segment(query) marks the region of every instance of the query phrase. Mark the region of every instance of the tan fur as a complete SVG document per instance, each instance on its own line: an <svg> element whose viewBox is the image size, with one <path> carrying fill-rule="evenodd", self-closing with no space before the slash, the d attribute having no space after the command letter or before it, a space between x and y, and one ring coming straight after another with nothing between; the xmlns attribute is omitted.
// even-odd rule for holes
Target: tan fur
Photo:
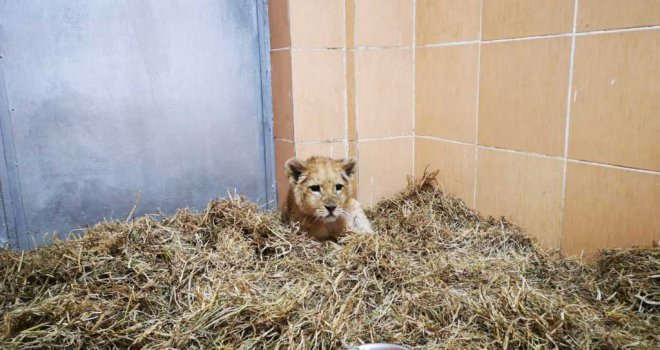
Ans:
<svg viewBox="0 0 660 350"><path fill-rule="evenodd" d="M286 162L285 167L290 185L286 203L282 212L282 219L287 222L297 222L301 225L301 229L312 237L321 240L336 240L344 231L349 230L359 232L374 232L359 202L355 199L354 186L354 174L357 166L354 159L335 160L324 157L312 157L304 161L293 158ZM338 190L337 185L343 187Z"/></svg>

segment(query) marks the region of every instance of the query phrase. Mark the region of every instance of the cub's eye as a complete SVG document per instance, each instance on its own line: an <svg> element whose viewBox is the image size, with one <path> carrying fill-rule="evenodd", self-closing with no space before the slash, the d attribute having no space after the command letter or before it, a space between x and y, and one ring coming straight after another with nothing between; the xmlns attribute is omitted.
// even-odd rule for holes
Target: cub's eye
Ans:
<svg viewBox="0 0 660 350"><path fill-rule="evenodd" d="M336 184L335 189L336 187L336 191L341 191L344 187L344 185L340 184Z"/></svg>
<svg viewBox="0 0 660 350"><path fill-rule="evenodd" d="M320 192L320 186L318 185L313 185L309 187L311 191L316 192Z"/></svg>

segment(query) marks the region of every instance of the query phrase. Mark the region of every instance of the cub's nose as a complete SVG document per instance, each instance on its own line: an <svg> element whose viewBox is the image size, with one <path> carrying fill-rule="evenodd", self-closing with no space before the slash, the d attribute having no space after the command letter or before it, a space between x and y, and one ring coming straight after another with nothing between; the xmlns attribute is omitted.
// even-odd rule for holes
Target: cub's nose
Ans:
<svg viewBox="0 0 660 350"><path fill-rule="evenodd" d="M325 207L328 211L331 215L336 208L336 205L325 205Z"/></svg>

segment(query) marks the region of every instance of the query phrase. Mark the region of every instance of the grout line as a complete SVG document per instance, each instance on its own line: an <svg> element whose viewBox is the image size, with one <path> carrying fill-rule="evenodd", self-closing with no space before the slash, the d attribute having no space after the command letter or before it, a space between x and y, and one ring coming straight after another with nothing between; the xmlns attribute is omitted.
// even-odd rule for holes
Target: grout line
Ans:
<svg viewBox="0 0 660 350"><path fill-rule="evenodd" d="M578 15L579 0L574 0L574 14L572 31L570 56L569 73L566 111L565 126L565 134L563 158L562 181L561 203L560 212L559 241L558 244L560 249L561 249L563 237L563 230L566 190L567 166L568 152L570 129L570 122L572 103L572 85L574 70L574 65L575 49L577 21Z"/></svg>
<svg viewBox="0 0 660 350"><path fill-rule="evenodd" d="M522 151L503 148L492 146L477 145L478 150L479 149L499 151L509 153L521 155L531 157L543 158L544 159L559 160L560 162L564 158L560 156L552 156L544 154L531 152Z"/></svg>
<svg viewBox="0 0 660 350"><path fill-rule="evenodd" d="M631 32L651 30L660 30L660 25L654 25L650 26L635 27L627 28L609 29L593 31L585 32L577 32L574 29L574 36L587 36L592 35L609 34L614 33ZM577 12L577 6L576 9Z"/></svg>
<svg viewBox="0 0 660 350"><path fill-rule="evenodd" d="M313 48L315 47L310 47L306 48L296 47L297 48L292 48L289 50L294 51L345 51L348 50L344 47L319 47Z"/></svg>
<svg viewBox="0 0 660 350"><path fill-rule="evenodd" d="M357 159L358 165L357 174L354 181L355 197L360 198L360 185L359 187L361 173L360 168L360 149L358 141L359 140L358 119L358 108L359 104L358 93L358 56L355 49L356 37L356 29L357 15L355 7L355 1L350 1L351 6L353 6L352 11L352 37L352 54L353 72L352 76L353 92L353 111L354 115L353 122L353 126L354 134L355 152L354 158Z"/></svg>
<svg viewBox="0 0 660 350"><path fill-rule="evenodd" d="M277 137L274 137L275 142L276 141L279 141L291 143L294 143L294 141L289 139Z"/></svg>
<svg viewBox="0 0 660 350"><path fill-rule="evenodd" d="M579 164L589 165L602 167L612 169L639 173L660 176L660 171L649 170L615 165L603 163L594 162L568 158L567 162Z"/></svg>
<svg viewBox="0 0 660 350"><path fill-rule="evenodd" d="M480 44L481 40L479 38L478 40L462 41L456 42L452 42L438 43L421 45L417 45L416 48L423 48L436 47L457 46L475 44Z"/></svg>
<svg viewBox="0 0 660 350"><path fill-rule="evenodd" d="M378 50L399 49L411 49L415 47L414 45L400 45L396 46L356 46L351 49L358 50Z"/></svg>
<svg viewBox="0 0 660 350"><path fill-rule="evenodd" d="M349 156L349 144L348 139L349 137L348 132L349 128L348 107L348 86L349 82L348 69L348 62L347 58L348 54L347 31L347 15L348 7L347 9L348 2L344 0L343 27L343 55L344 77L344 121L345 125L344 132L344 157L346 160Z"/></svg>
<svg viewBox="0 0 660 350"><path fill-rule="evenodd" d="M416 138L437 141L441 141L447 143L456 144L461 145L474 146L474 143L470 143L461 141L454 140L431 136L417 135Z"/></svg>
<svg viewBox="0 0 660 350"><path fill-rule="evenodd" d="M360 142L359 144L360 139L359 118L360 118L359 107L359 89L358 85L359 83L358 74L359 65L358 54L354 52L354 102L355 106L354 131L356 154L358 161L358 175L356 178L356 197L360 199L360 193L364 190L361 190L360 181L360 177L364 175L362 173L360 170ZM356 16L354 14L354 21Z"/></svg>
<svg viewBox="0 0 660 350"><path fill-rule="evenodd" d="M597 30L588 32L562 33L556 34L538 35L515 38L508 38L484 40L481 39L481 31L479 34L480 39L476 40L454 41L450 42L419 45L385 46L356 46L351 48L343 47L284 47L270 50L271 52L288 50L295 51L335 51L339 50L343 51L354 50L377 50L400 49L407 49L433 47L455 46L477 44L493 44L520 41L549 39L560 38L569 38L575 36L586 36L610 34L633 32L656 30L660 30L660 25L653 26L625 28Z"/></svg>
<svg viewBox="0 0 660 350"><path fill-rule="evenodd" d="M477 205L477 193L478 171L478 155L479 151L478 146L479 119L480 101L480 86L481 64L482 39L483 25L483 0L480 3L479 27L478 48L477 73L477 84L476 107L475 125L474 148L475 155L474 156L474 173L473 196L473 207L476 211Z"/></svg>
<svg viewBox="0 0 660 350"><path fill-rule="evenodd" d="M577 20L574 15L573 28L571 33L566 33L543 35L525 37L494 39L483 41L482 42L487 44L494 43L531 40L540 39L546 39L566 37L585 36L589 36L607 34L654 30L660 30L660 25L630 28L610 29L576 33ZM577 14L577 5L574 5L574 14Z"/></svg>
<svg viewBox="0 0 660 350"><path fill-rule="evenodd" d="M660 175L660 171L649 170L645 169L634 168L590 161L567 158L566 161L571 163L575 163L589 165L598 166L613 169L647 174L656 175ZM477 145L477 149L486 150L490 150L504 152L526 156L562 161L564 160L564 156L552 156L544 154L503 148L493 146ZM417 135L416 139L424 139L466 146L474 146L473 143L448 139L439 137Z"/></svg>
<svg viewBox="0 0 660 350"><path fill-rule="evenodd" d="M542 35L524 37L483 40L482 38L481 27L478 40L473 40L450 42L435 43L420 45L412 44L414 45L386 46L357 46L350 48L288 48L271 49L274 51L290 49L295 51L308 50L373 50L396 49L404 49L421 48L434 47L455 46L475 44L489 44L507 42L522 41L542 39L547 39L577 36L587 36L639 31L660 30L660 25L649 26L629 28L611 29L585 32L565 33Z"/></svg>
<svg viewBox="0 0 660 350"><path fill-rule="evenodd" d="M396 140L410 138L414 138L414 136L412 135L402 135L400 136L391 136L385 137L369 138L359 139L356 141L357 143L366 142L380 141L389 140Z"/></svg>
<svg viewBox="0 0 660 350"><path fill-rule="evenodd" d="M345 139L343 138L337 138L335 139L313 140L309 141L300 141L296 142L296 144L301 145L307 145L320 144L339 143L343 143Z"/></svg>
<svg viewBox="0 0 660 350"><path fill-rule="evenodd" d="M476 40L459 41L451 42L435 43L420 45L412 44L414 45L388 46L356 46L351 48L343 47L296 48L290 47L279 48L270 50L270 52L287 50L298 51L335 51L340 50L344 51L351 50L376 50L399 49L406 49L421 48L455 46L475 44L490 44L521 41L549 39L567 37L574 37L600 35L630 32L645 31L660 30L660 25L647 26L629 28L609 29L585 32L565 33L541 35L523 37L482 40L481 37L482 33L480 31L480 39Z"/></svg>
<svg viewBox="0 0 660 350"><path fill-rule="evenodd" d="M416 44L416 10L417 0L413 0L412 34L413 32L412 43L413 47L412 52L412 99L412 137L413 135L412 144L412 178L414 182L416 174L416 144L415 140L416 134L416 52L417 50L415 46Z"/></svg>
<svg viewBox="0 0 660 350"><path fill-rule="evenodd" d="M514 42L521 41L536 40L549 39L565 37L571 37L573 33L562 33L558 34L553 34L533 36L526 37L506 38L485 40L481 42L487 44L492 44L506 42Z"/></svg>
<svg viewBox="0 0 660 350"><path fill-rule="evenodd" d="M354 123L355 121L355 141L357 141L361 138L359 136L360 131L358 125L359 125L358 121L360 116L359 101L360 101L358 93L359 93L359 78L358 80L359 72L359 57L356 51L353 54L354 71L353 72L354 77L353 81L354 83L354 87L355 118ZM355 17L356 17L354 14L354 21L356 20Z"/></svg>

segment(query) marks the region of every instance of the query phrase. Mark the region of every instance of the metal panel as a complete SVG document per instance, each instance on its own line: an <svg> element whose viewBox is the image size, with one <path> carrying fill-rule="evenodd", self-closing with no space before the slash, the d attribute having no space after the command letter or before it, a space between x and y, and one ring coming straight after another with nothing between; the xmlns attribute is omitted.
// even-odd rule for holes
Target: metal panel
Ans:
<svg viewBox="0 0 660 350"><path fill-rule="evenodd" d="M9 240L5 210L4 204L3 200L4 200L2 185L0 181L0 250L8 247L10 243Z"/></svg>
<svg viewBox="0 0 660 350"><path fill-rule="evenodd" d="M276 177L275 150L273 129L274 125L272 91L272 74L270 58L270 38L269 25L268 0L257 0L257 10L260 46L261 67L261 91L262 111L264 127L265 164L267 191L267 196L268 200L267 205L267 209L277 209L278 203Z"/></svg>
<svg viewBox="0 0 660 350"><path fill-rule="evenodd" d="M14 147L9 104L7 100L7 92L2 62L4 58L2 42L0 41L0 137L2 141L0 144L0 154L4 156L0 161L0 185L2 189L3 219L8 243L10 247L20 247L19 237L18 232L26 232L22 199L18 178L18 164L15 157L16 153ZM2 38L3 27L0 21L0 39ZM20 236L27 242L27 235Z"/></svg>
<svg viewBox="0 0 660 350"><path fill-rule="evenodd" d="M261 203L273 202L272 131L269 75L263 41L268 32L263 29L264 1L206 0L182 1L168 0L120 1L112 0L76 1L67 0L31 1L9 0L0 7L0 67L4 73L7 108L0 115L6 158L14 156L18 165L14 179L7 161L8 180L22 200L17 217L24 216L25 229L17 228L21 249L45 242L42 233L53 231L63 232L107 218L126 218L139 191L143 194L136 214L162 211L170 213L181 207L203 208L209 200L235 191ZM15 145L13 155L7 144ZM20 234L29 231L32 237Z"/></svg>

